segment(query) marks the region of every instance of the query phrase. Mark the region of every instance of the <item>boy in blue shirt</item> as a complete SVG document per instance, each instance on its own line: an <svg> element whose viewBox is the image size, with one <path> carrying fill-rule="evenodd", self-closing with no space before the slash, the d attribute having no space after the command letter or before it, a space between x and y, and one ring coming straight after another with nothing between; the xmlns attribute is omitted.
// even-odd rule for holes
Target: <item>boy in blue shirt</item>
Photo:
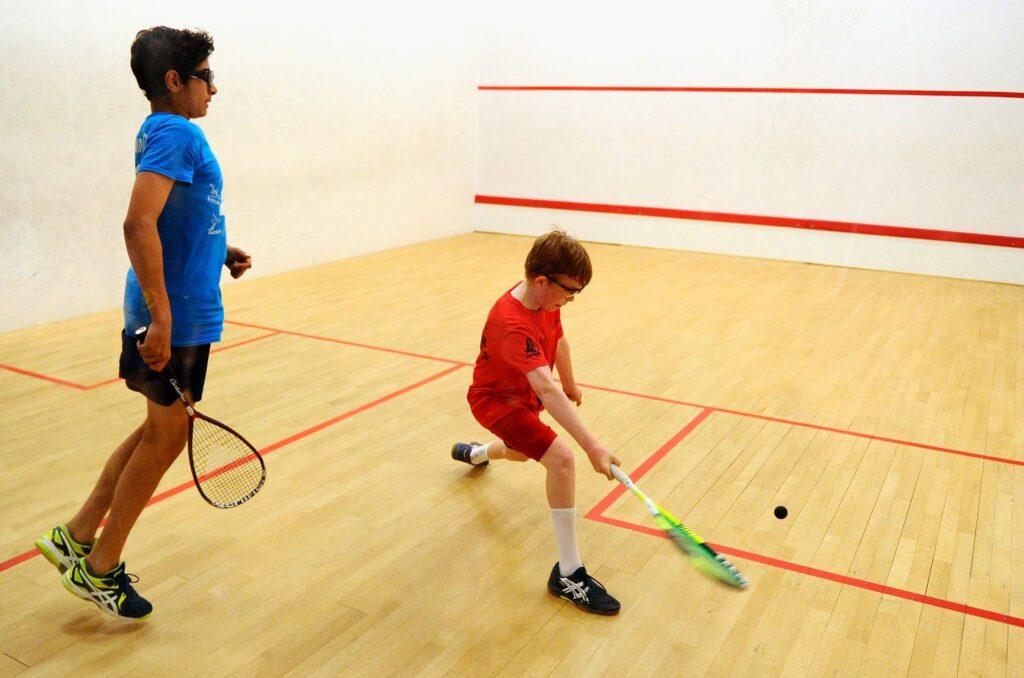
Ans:
<svg viewBox="0 0 1024 678"><path fill-rule="evenodd" d="M204 32L157 27L139 32L131 47L131 68L151 105L152 114L143 122L135 141L136 178L123 230L131 266L126 279L120 372L128 388L147 396L147 419L111 454L90 497L71 520L50 530L35 542L42 555L63 573L63 587L115 617L141 620L150 614L153 606L136 592L120 556L129 533L166 471L187 442L187 417L173 390L158 374L168 364L172 365L179 383L194 401L201 400L211 343L221 340L223 313L219 283L222 265L237 279L251 266L251 258L240 249L227 246L223 205L223 179L220 167L201 129L189 121L204 116L216 91L208 59L214 48L211 37ZM149 328L144 344L136 342L134 332L145 325ZM107 522L98 540L95 535L104 516Z"/></svg>

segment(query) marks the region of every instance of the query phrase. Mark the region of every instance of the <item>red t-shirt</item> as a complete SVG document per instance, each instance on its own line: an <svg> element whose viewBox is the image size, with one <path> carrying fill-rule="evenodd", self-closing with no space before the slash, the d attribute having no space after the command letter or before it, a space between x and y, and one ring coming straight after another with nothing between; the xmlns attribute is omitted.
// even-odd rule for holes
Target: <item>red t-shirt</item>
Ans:
<svg viewBox="0 0 1024 678"><path fill-rule="evenodd" d="M488 426L519 407L538 413L544 408L524 374L543 365L554 368L558 341L563 335L559 311L529 310L509 290L492 306L481 337L481 349L475 367L467 398L474 416L482 426Z"/></svg>

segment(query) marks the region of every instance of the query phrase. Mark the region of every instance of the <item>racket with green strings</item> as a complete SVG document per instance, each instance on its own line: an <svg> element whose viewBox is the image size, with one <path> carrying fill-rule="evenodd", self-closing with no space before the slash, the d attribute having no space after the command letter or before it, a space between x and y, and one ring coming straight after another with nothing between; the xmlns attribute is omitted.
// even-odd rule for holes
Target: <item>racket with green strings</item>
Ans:
<svg viewBox="0 0 1024 678"><path fill-rule="evenodd" d="M610 468L616 479L642 501L670 540L687 556L693 566L703 573L728 585L740 588L746 588L749 582L729 561L709 546L703 539L683 525L678 519L656 504L639 489L628 475L613 463Z"/></svg>

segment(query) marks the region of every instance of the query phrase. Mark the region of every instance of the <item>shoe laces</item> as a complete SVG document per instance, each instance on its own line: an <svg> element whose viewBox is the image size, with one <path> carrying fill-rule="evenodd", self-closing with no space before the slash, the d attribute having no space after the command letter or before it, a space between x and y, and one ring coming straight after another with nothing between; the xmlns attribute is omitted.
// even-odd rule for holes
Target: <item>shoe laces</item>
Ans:
<svg viewBox="0 0 1024 678"><path fill-rule="evenodd" d="M122 571L113 578L119 590L131 596L137 596L137 593L132 585L139 582L139 577L135 574Z"/></svg>

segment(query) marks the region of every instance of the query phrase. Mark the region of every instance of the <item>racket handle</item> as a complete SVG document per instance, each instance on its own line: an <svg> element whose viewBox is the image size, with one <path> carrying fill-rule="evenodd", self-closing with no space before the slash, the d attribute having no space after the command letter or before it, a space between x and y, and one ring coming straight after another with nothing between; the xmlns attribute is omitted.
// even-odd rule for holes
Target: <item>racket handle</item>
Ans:
<svg viewBox="0 0 1024 678"><path fill-rule="evenodd" d="M135 340L139 343L144 343L148 332L148 326L142 326L135 331L134 336ZM176 380L176 376L169 361L160 373L166 377Z"/></svg>
<svg viewBox="0 0 1024 678"><path fill-rule="evenodd" d="M622 484L627 487L631 487L633 483L629 476L616 465L611 463L610 468L611 472L616 479Z"/></svg>

